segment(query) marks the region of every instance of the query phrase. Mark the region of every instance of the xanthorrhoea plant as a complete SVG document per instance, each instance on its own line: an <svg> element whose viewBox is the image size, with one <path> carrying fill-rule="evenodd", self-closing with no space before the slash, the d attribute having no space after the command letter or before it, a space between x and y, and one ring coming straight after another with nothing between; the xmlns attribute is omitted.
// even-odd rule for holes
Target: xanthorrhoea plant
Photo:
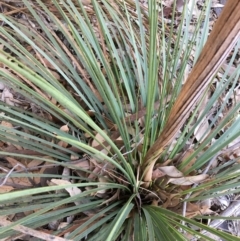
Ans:
<svg viewBox="0 0 240 241"><path fill-rule="evenodd" d="M188 30L193 10L185 5L176 31L174 27L176 0L173 5L171 25L166 25L161 1L149 1L148 8L132 1L54 1L46 3L38 0L33 3L24 0L20 2L26 7L20 19L1 14L2 25L0 29L2 49L0 54L2 80L17 93L21 94L29 104L37 106L39 111L23 110L22 106L10 106L4 103L0 105L2 123L0 131L1 141L12 147L19 146L11 151L4 150L0 153L8 158L12 156L21 159L17 167L21 166L24 174L20 170L2 174L4 185L11 185L9 178L16 178L25 176L29 178L40 177L39 187L32 187L25 190L17 190L1 195L2 217L24 212L24 217L8 221L1 217L0 238L17 236L19 232L27 233L24 226L29 226L32 236L40 237L34 230L52 222L73 216L74 221L69 221L65 228L52 232L56 239L62 235L69 240L185 240L196 235L207 240L214 239L201 233L202 229L227 240L238 240L237 238L204 225L198 220L211 218L201 214L201 207L195 214L189 213L186 217L186 206L193 205L200 207L199 201L224 193L238 192L238 165L236 161L224 165L225 170L219 166L208 171L213 158L232 151L231 147L227 148L238 136L240 123L238 119L239 103L233 101L228 105L238 86L239 68L230 75L228 68L217 83L213 78L230 50L234 49L229 66L236 57L240 42L233 48L239 35L239 1L229 1L202 53L198 58L206 39L210 6L208 0L197 20L193 35L189 37ZM28 165L33 159L48 166L62 167L65 173L33 173ZM194 144L190 145L200 124L210 116L211 122ZM183 85L187 64L198 60L187 80ZM212 41L220 33L217 44ZM44 240L52 239L45 233Z"/></svg>

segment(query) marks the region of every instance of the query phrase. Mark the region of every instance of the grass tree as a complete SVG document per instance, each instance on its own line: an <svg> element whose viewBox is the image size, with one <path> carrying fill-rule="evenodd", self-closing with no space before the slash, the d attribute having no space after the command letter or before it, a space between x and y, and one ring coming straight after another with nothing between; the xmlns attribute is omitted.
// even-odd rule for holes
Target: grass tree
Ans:
<svg viewBox="0 0 240 241"><path fill-rule="evenodd" d="M236 151L239 145L240 124L239 117L239 79L240 69L231 67L238 53L240 42L240 2L235 0L229 0L209 36L211 1L205 1L198 16L193 18L194 5L184 4L179 14L179 1L174 1L167 16L162 1L151 0L145 6L138 1L124 0L113 1L103 0L30 1L24 0L19 2L20 10L11 14L1 13L0 81L13 90L13 101L0 103L1 119L0 132L3 161L11 163L12 169L1 168L2 187L12 185L13 191L0 194L1 216L0 239L16 238L24 234L48 240L151 240L214 240L213 235L228 240L240 240L207 224L209 220L223 217L215 217L206 201L218 196L239 192L239 160ZM32 185L28 188L17 184L17 180L26 177ZM223 161L216 164L216 160Z"/></svg>

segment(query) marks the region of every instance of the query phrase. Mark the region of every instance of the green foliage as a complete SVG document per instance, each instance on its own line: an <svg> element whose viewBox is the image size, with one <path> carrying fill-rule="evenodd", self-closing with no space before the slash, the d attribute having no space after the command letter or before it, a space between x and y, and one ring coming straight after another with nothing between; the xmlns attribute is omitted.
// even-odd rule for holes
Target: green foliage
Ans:
<svg viewBox="0 0 240 241"><path fill-rule="evenodd" d="M171 240L187 240L187 237L200 237L206 240L214 240L201 232L205 230L226 240L240 240L231 235L214 229L194 218L186 217L185 205L226 193L238 192L239 177L237 159L230 163L227 169L219 167L209 169L209 165L216 156L229 152L231 143L240 135L240 124L238 115L240 103L232 101L231 107L228 106L239 80L240 68L230 74L228 68L219 81L213 80L183 126L177 130L179 134L158 160L156 169L169 161L168 165L182 172L184 182L192 178L188 188L182 189L177 179L173 183L167 175L160 179L153 180L150 186L146 187L143 179L144 175L143 160L149 150L163 131L171 109L185 81L191 64L195 63L206 41L209 28L210 1L205 1L201 15L197 17L193 32L190 37L188 30L193 16L193 10L184 5L179 22L175 27L176 0L172 10L172 21L167 25L162 4L155 0L149 1L147 10L137 1L93 1L85 7L85 1L61 1L53 0L51 5L38 0L32 5L28 0L22 0L26 10L22 15L28 20L20 21L13 16L0 15L3 24L0 28L1 39L0 61L3 66L0 70L1 80L38 110L25 109L20 105L10 105L1 101L0 108L0 118L13 126L0 125L0 135L1 141L36 153L34 155L2 150L1 155L15 158L30 163L33 159L55 167L70 169L72 173L65 176L58 174L34 173L25 165L23 173L13 171L7 178L18 178L22 177L48 179L48 185L0 194L0 204L4 216L25 212L25 216L0 229L0 238L15 237L19 232L15 229L19 224L35 229L42 227L50 222L74 216L76 222L70 222L61 230L52 231L55 236L65 230L66 238L72 240ZM211 122L198 139L192 144L198 128L213 113ZM234 48L229 66L234 62L240 44L238 40L238 45ZM198 183L195 178L202 173L212 174ZM191 154L180 160L186 150L191 150ZM170 207L176 196L178 208ZM6 174L0 174L3 181L7 181ZM70 130L64 131L61 127L66 125Z"/></svg>

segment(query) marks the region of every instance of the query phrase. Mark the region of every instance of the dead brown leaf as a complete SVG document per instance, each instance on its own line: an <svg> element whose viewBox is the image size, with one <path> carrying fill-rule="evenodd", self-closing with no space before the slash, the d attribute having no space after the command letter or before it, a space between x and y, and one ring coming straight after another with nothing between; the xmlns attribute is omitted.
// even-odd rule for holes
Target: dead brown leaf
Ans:
<svg viewBox="0 0 240 241"><path fill-rule="evenodd" d="M186 217L191 218L193 218L198 215L208 215L214 213L211 209L208 208L210 207L203 206L205 207L201 207L201 205L196 203L187 203L186 216Z"/></svg>
<svg viewBox="0 0 240 241"><path fill-rule="evenodd" d="M158 168L154 170L152 174L152 180L155 180L166 175L166 174L159 169Z"/></svg>
<svg viewBox="0 0 240 241"><path fill-rule="evenodd" d="M3 185L4 186L0 186L0 194L3 193L1 194L9 192L15 189L11 186Z"/></svg>
<svg viewBox="0 0 240 241"><path fill-rule="evenodd" d="M191 185L197 183L199 183L207 179L208 177L208 175L206 174L201 174L196 176L192 176L177 178L170 178L167 183L171 183L173 184L182 186L183 185Z"/></svg>
<svg viewBox="0 0 240 241"><path fill-rule="evenodd" d="M182 177L183 175L183 173L178 170L175 166L166 166L162 167L158 167L158 169L164 173L169 177L176 177L174 178Z"/></svg>
<svg viewBox="0 0 240 241"><path fill-rule="evenodd" d="M170 208L170 207L172 208L177 206L181 201L179 195L180 194L170 194L167 199L166 202L161 206L164 208Z"/></svg>
<svg viewBox="0 0 240 241"><path fill-rule="evenodd" d="M5 157L6 160L10 163L12 167L15 167L15 170L20 171L22 171L25 166L21 163L15 159L11 157Z"/></svg>

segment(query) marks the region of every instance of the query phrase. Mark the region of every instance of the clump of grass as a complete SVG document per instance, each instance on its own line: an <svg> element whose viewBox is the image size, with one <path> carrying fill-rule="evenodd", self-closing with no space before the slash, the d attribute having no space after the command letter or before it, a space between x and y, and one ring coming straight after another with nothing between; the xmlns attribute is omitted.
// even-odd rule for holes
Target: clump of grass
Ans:
<svg viewBox="0 0 240 241"><path fill-rule="evenodd" d="M205 231L227 240L239 240L232 235L218 231L206 225L212 211L202 200L209 200L213 197L238 192L238 157L231 146L240 133L238 113L240 104L233 97L238 89L239 68L230 74L228 69L217 79L220 66L229 53L233 49L229 63L230 67L236 57L240 42L236 38L226 42L231 35L239 35L239 18L234 15L240 7L238 3L230 2L203 49L209 30L210 1L206 2L190 36L188 31L193 15L193 10L184 5L180 18L176 24L176 0L172 8L172 21L167 25L163 5L154 0L149 2L147 8L136 1L92 1L88 4L84 1L53 1L47 4L39 0L33 3L23 0L24 10L20 15L20 20L13 16L0 15L3 23L0 29L2 47L0 57L2 65L0 72L3 80L8 87L12 87L15 95L23 96L25 106L20 101L10 104L0 103L1 116L0 137L5 146L0 154L6 156L6 161L16 164L8 175L2 174L4 185L8 186L10 177L14 180L26 176L31 182L31 188L13 186L15 190L1 195L0 201L4 216L13 217L9 222L2 218L0 222L3 227L0 231L0 238L15 237L24 231L24 226L29 227L32 235L38 237L37 229L47 235L43 229L48 223L53 235L62 236L68 240L182 240L201 237L207 240L213 240ZM230 18L229 27L223 27L219 34L219 26ZM222 165L212 165L217 158L224 160ZM230 153L235 156L235 160L225 162ZM64 227L57 229L62 221L66 221ZM220 37L218 46L213 40ZM16 218L19 213L25 214L20 218Z"/></svg>

